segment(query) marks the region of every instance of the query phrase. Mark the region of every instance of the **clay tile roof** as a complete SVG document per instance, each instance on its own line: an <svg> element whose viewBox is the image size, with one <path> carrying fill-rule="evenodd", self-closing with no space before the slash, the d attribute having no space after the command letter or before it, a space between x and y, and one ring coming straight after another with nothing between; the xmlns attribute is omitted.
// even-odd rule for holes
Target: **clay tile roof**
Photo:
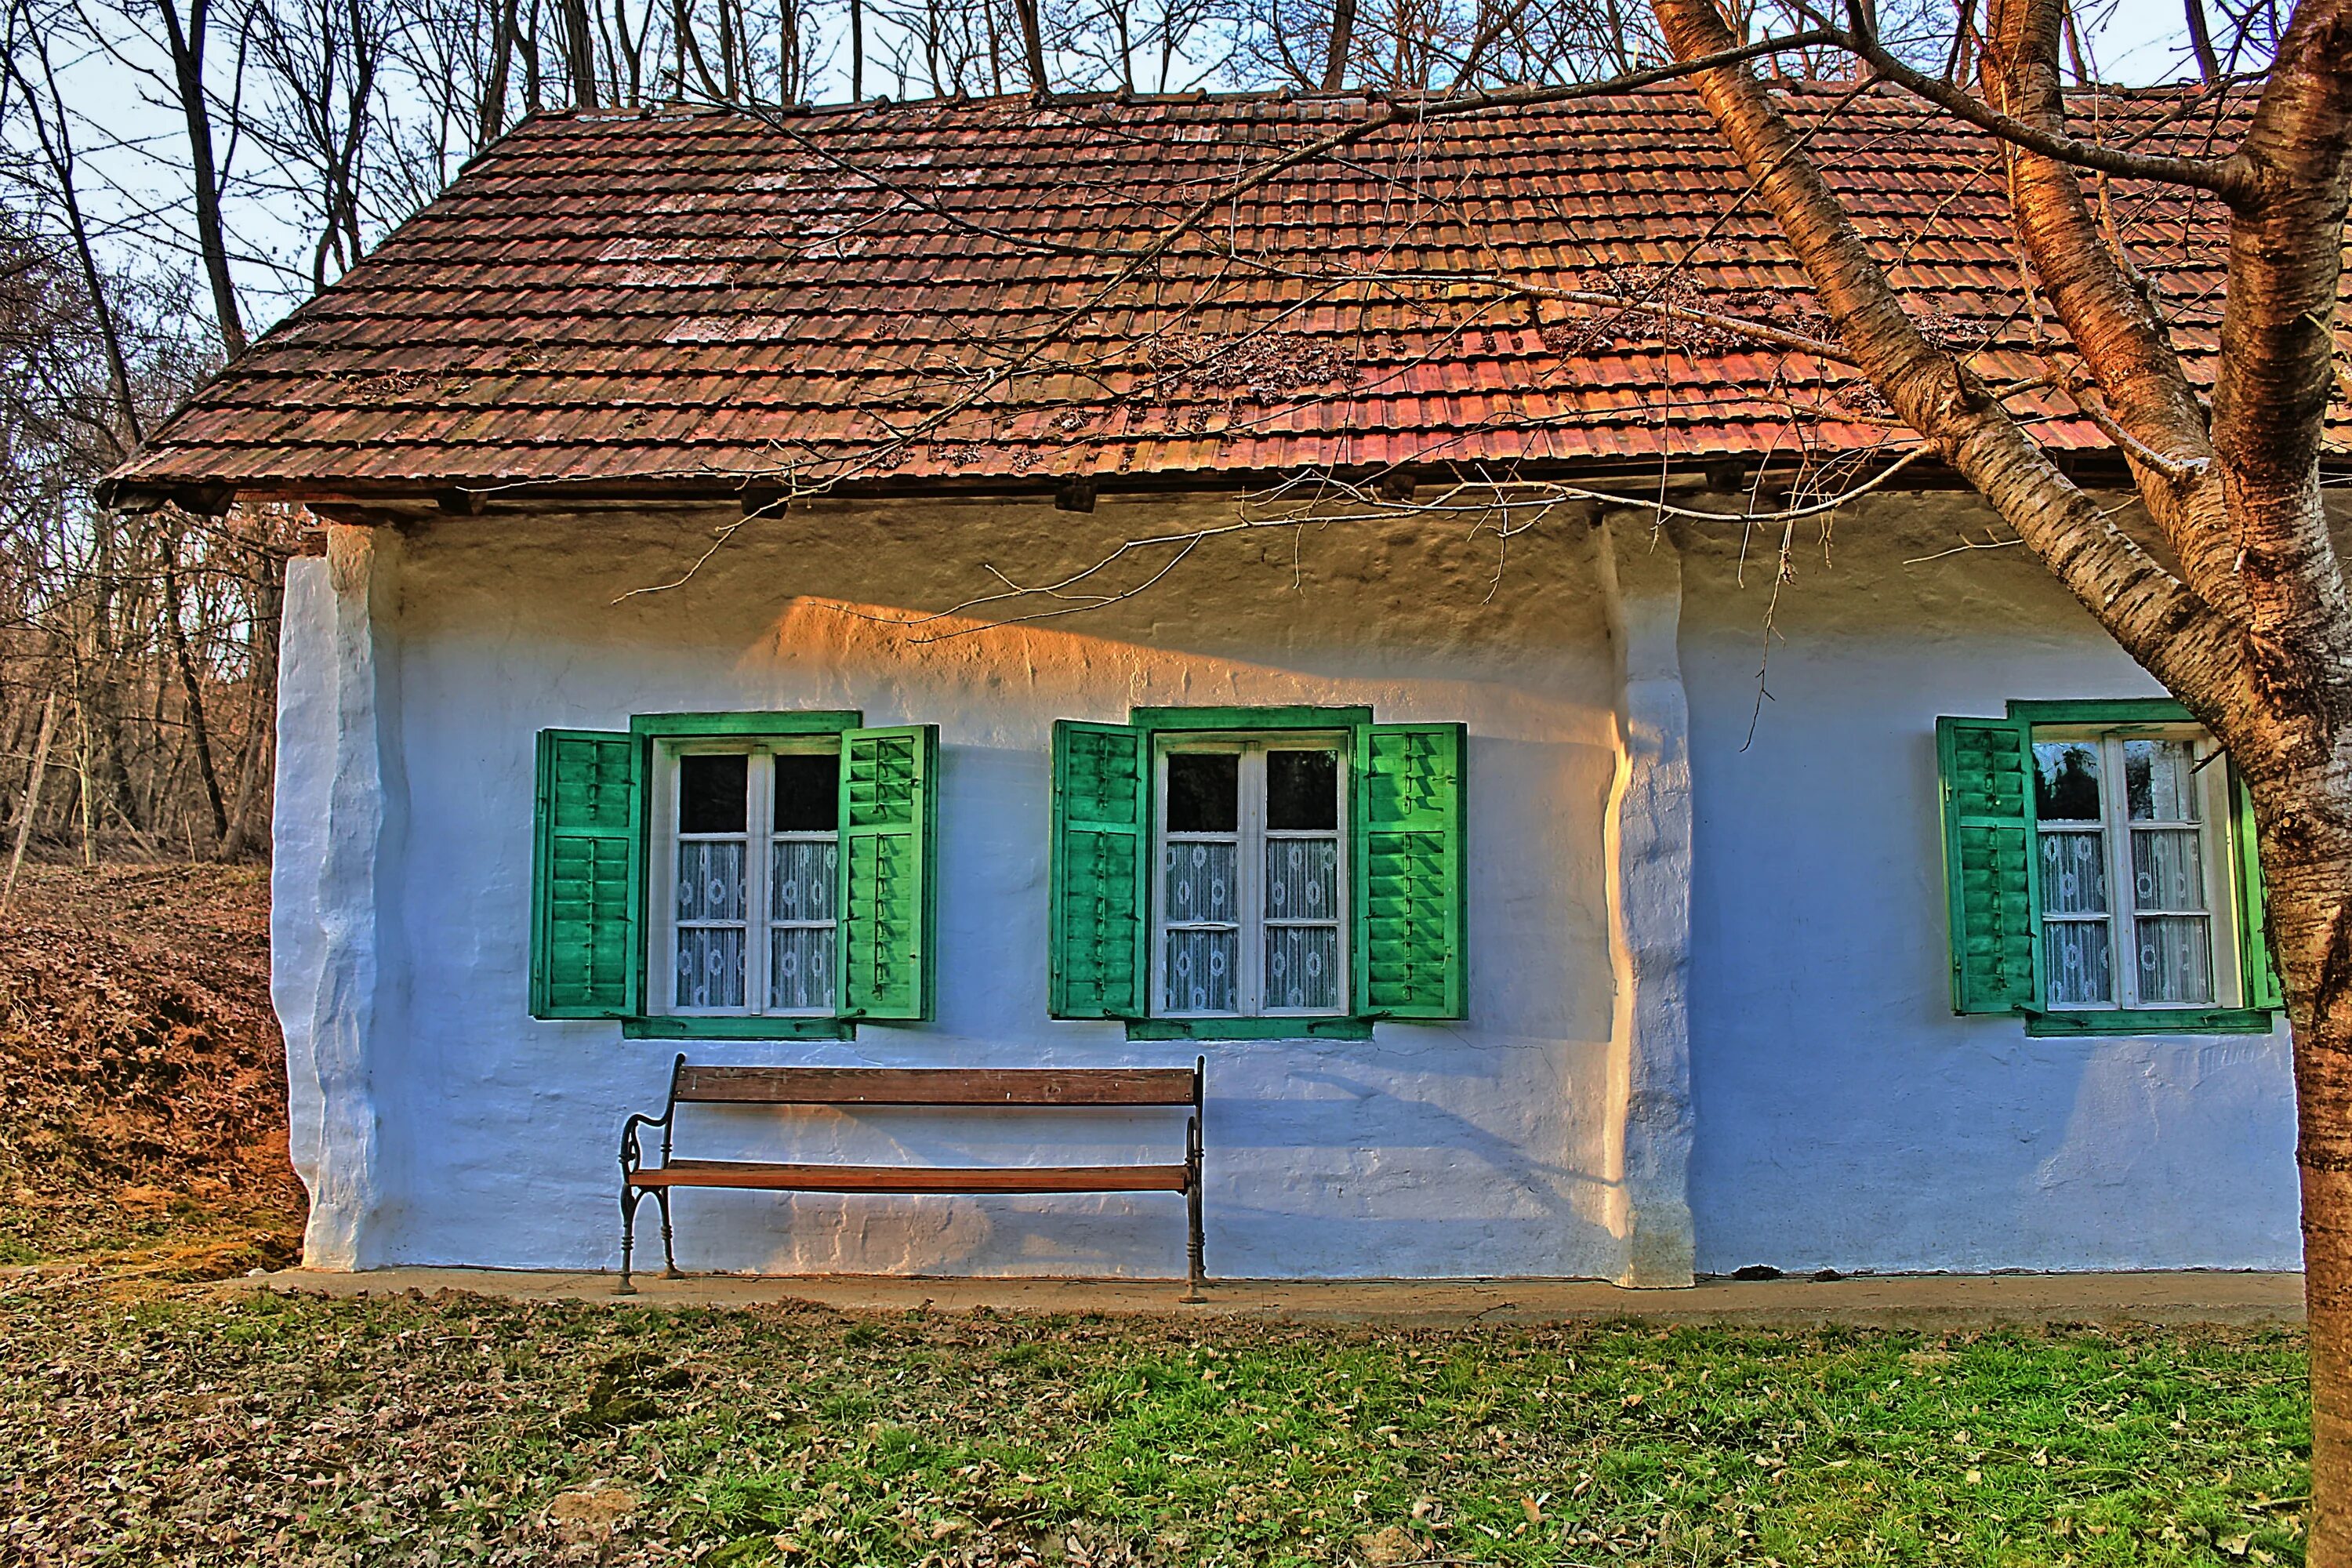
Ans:
<svg viewBox="0 0 2352 1568"><path fill-rule="evenodd" d="M1801 346L1828 331L1802 276L1692 94L1668 89L1395 127L1253 188L1150 266L1118 259L1259 161L1365 116L1361 98L930 102L754 117L709 110L544 115L523 122L337 284L288 318L199 394L115 478L134 487L234 486L245 494L348 495L555 482L591 491L717 491L794 479L879 486L1024 482L1431 463L1495 471L1882 448L1901 436L1870 388ZM1995 144L1893 90L1793 86L1785 100L1860 227L1935 336L1973 349L1989 381L2039 375L2058 326L2020 286ZM2216 342L2227 237L2217 203L2121 184L2111 199L2200 374ZM2102 96L2105 137L2184 151L2213 145L2222 108L2167 89ZM2055 399L2037 434L2054 447L2105 447L2099 432ZM1636 302L1659 299L1764 325L1777 340L1658 316Z"/></svg>

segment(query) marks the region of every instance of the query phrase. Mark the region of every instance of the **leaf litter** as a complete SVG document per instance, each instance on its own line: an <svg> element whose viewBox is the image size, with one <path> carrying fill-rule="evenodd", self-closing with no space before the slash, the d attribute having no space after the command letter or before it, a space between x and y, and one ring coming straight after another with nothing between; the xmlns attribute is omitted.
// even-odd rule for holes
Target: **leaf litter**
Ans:
<svg viewBox="0 0 2352 1568"><path fill-rule="evenodd" d="M2188 1563L2298 1559L2309 1432L2297 1330L2053 1330L1930 1335L1885 1331L1772 1331L1584 1324L1549 1329L1305 1327L1219 1320L851 1315L794 1303L728 1310L497 1300L453 1292L331 1300L237 1284L133 1288L51 1278L0 1285L0 1560L13 1563L903 1564L909 1568L1136 1568L1161 1564L1407 1564Z"/></svg>

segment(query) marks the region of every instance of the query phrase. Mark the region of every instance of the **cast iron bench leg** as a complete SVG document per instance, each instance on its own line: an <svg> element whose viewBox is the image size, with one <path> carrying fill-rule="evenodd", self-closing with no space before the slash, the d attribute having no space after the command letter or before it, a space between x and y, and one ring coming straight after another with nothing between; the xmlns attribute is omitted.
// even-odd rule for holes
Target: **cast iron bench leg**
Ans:
<svg viewBox="0 0 2352 1568"><path fill-rule="evenodd" d="M673 1279L684 1278L675 1262L669 1194L667 1188L656 1189L656 1194L661 1213L661 1230L666 1263L664 1278Z"/></svg>
<svg viewBox="0 0 2352 1568"><path fill-rule="evenodd" d="M642 1200L643 1194L625 1184L620 1202L621 1211L624 1223L623 1247L620 1280L616 1294L632 1295L635 1293L631 1279L631 1264L634 1233L634 1218L637 1204Z"/></svg>
<svg viewBox="0 0 2352 1568"><path fill-rule="evenodd" d="M1186 1191L1188 1226L1188 1290L1181 1300L1188 1303L1204 1302L1204 1254L1202 1180L1202 1154L1200 1123L1197 1116L1188 1121L1188 1176Z"/></svg>

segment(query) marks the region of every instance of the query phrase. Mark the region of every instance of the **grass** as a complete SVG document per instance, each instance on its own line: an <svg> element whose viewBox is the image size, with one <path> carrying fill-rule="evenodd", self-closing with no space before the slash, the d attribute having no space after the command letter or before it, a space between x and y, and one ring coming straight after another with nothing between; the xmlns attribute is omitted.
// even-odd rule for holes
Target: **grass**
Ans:
<svg viewBox="0 0 2352 1568"><path fill-rule="evenodd" d="M0 1453L16 1454L12 1546L31 1562L320 1562L1072 1564L1318 1563L2111 1564L2298 1562L2309 1429L2298 1331L1769 1331L1583 1325L1540 1331L1303 1329L1217 1321L849 1317L811 1309L734 1312L502 1303L460 1296L335 1302L282 1295L128 1301L50 1285L0 1295Z"/></svg>

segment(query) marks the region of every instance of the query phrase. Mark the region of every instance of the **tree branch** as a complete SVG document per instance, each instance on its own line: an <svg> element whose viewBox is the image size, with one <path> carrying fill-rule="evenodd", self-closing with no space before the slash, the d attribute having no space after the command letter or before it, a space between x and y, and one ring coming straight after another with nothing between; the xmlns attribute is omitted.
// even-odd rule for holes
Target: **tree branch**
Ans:
<svg viewBox="0 0 2352 1568"><path fill-rule="evenodd" d="M1998 110L1964 89L1912 68L1869 37L1857 32L1841 31L1836 41L1867 63L1880 76L1976 126L2028 151L2079 167L2124 177L2144 179L2205 190L2233 202L2248 193L2250 174L2238 161L2185 158L2132 153L2085 141Z"/></svg>
<svg viewBox="0 0 2352 1568"><path fill-rule="evenodd" d="M1785 119L1751 72L1740 66L1718 66L1701 71L1695 80L1701 100L1748 171L1854 357L1897 412L1994 506L2058 577L2137 659L2192 704L2224 738L2244 726L2221 723L2245 689L2246 649L2232 626L2118 529L2088 496L2073 485L2006 412L1990 389L1924 338ZM1655 9L1671 48L1686 62L1717 55L1728 37L1713 0L1656 0Z"/></svg>

